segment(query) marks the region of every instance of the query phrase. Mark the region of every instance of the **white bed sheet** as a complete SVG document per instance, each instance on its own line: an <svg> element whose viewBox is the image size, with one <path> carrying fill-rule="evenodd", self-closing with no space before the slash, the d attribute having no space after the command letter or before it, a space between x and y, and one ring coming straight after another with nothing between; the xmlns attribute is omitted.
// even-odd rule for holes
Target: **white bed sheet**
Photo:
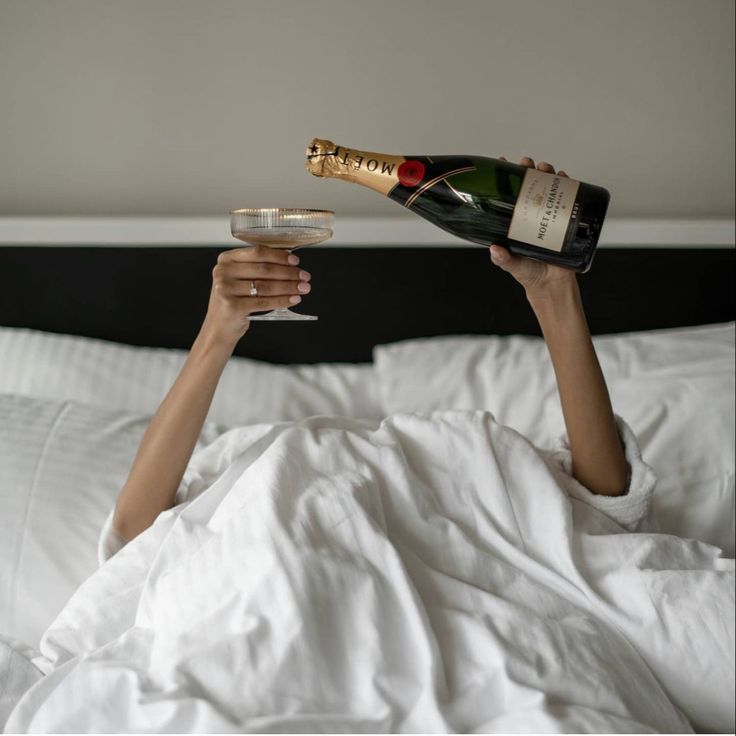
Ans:
<svg viewBox="0 0 736 736"><path fill-rule="evenodd" d="M733 731L734 571L716 547L664 535L625 531L616 518L633 528L644 511L654 481L631 435L621 424L633 473L629 499L595 498L566 473L567 452L542 453L484 412L439 412L429 417L397 415L379 425L347 419L314 418L298 423L233 429L194 457L184 493L193 500L161 514L153 526L126 546L85 582L44 636L37 664L48 674L27 692L9 718L9 731L405 732L460 731L688 732L695 729Z"/></svg>
<svg viewBox="0 0 736 736"><path fill-rule="evenodd" d="M37 649L42 634L80 584L97 566L97 543L102 525L129 473L138 445L150 419L146 415L66 401L54 401L24 396L0 394L0 570L0 634L23 641ZM203 428L198 447L209 444L224 430L208 422Z"/></svg>
<svg viewBox="0 0 736 736"><path fill-rule="evenodd" d="M732 323L597 336L593 340L608 384L614 411L625 417L638 437L645 458L658 475L651 516L660 531L717 545L731 558L736 548L735 497L736 394L734 372L736 357L736 324ZM523 336L454 336L410 340L375 348L374 357L385 415L401 412L427 412L449 409L486 409L541 447L552 440L564 425L552 367L543 339Z"/></svg>
<svg viewBox="0 0 736 736"><path fill-rule="evenodd" d="M0 327L0 393L10 393L54 400L65 400L146 414L153 414L173 383L187 355L185 350L138 347L84 337L48 333L34 330ZM348 364L278 365L234 356L225 367L208 415L209 421L230 427L259 422L298 420L310 415L327 414L379 419L384 416L380 405L372 364Z"/></svg>
<svg viewBox="0 0 736 736"><path fill-rule="evenodd" d="M141 437L152 415L170 388L186 356L186 351L136 347L82 337L0 326L0 509L0 633L37 647L41 635L69 597L96 566L96 542L107 512L125 482ZM228 427L255 422L299 419L319 413L374 418L382 418L372 365L328 364L285 366L232 357L223 373L200 441L206 444Z"/></svg>

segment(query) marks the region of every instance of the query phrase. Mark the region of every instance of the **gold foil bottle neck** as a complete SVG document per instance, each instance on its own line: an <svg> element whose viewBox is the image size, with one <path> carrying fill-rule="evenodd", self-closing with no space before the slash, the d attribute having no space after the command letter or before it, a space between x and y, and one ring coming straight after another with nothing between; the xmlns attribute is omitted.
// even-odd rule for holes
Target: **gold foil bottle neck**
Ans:
<svg viewBox="0 0 736 736"><path fill-rule="evenodd" d="M312 174L319 177L333 177L360 184L387 195L398 183L398 169L405 160L404 157L370 152L338 146L332 141L314 138L306 149L306 169Z"/></svg>
<svg viewBox="0 0 736 736"><path fill-rule="evenodd" d="M332 175L336 167L336 159L335 154L338 147L332 141L314 138L307 147L306 152L306 160L305 164L307 171L316 176L320 177Z"/></svg>

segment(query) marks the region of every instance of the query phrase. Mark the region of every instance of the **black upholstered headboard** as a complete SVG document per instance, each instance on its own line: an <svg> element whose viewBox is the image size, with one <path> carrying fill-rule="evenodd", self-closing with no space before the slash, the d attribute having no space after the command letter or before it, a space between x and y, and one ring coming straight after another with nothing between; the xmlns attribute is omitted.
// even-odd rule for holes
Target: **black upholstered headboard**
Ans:
<svg viewBox="0 0 736 736"><path fill-rule="evenodd" d="M313 291L297 309L320 316L318 322L254 322L235 354L277 363L334 362L368 362L374 345L408 338L452 334L540 334L521 289L509 275L490 265L487 249L478 247L386 248L324 247L301 250L302 265L312 273ZM4 246L0 248L0 325L101 338L136 345L189 348L204 315L218 249L203 247L78 247ZM578 276L591 329L596 334L725 322L734 319L734 250L721 248L608 248L599 249L591 272Z"/></svg>

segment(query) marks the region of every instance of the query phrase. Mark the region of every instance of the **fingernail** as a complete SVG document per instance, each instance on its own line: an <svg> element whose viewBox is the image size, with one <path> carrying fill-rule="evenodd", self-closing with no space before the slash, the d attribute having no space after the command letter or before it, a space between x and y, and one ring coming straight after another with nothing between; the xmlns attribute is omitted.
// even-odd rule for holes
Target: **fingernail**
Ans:
<svg viewBox="0 0 736 736"><path fill-rule="evenodd" d="M288 258L288 263L291 265L296 265L299 263L299 259L297 255L290 254Z"/></svg>
<svg viewBox="0 0 736 736"><path fill-rule="evenodd" d="M299 274L299 279L306 281L307 281L311 279L311 274L305 271L300 271Z"/></svg>
<svg viewBox="0 0 736 736"><path fill-rule="evenodd" d="M289 300L290 304L297 304L301 302L301 297L296 295L289 297Z"/></svg>
<svg viewBox="0 0 736 736"><path fill-rule="evenodd" d="M307 293L311 290L311 286L307 283L299 283L297 287L299 291L303 293Z"/></svg>

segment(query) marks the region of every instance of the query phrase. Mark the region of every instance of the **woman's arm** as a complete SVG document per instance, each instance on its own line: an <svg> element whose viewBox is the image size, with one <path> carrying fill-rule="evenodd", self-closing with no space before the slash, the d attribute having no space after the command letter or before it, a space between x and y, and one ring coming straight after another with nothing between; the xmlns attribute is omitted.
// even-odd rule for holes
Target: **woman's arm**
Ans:
<svg viewBox="0 0 736 736"><path fill-rule="evenodd" d="M530 293L528 298L541 327L553 365L572 456L573 476L592 492L604 495L620 495L626 492L628 470L605 381L592 342L583 309L577 282L574 280L564 286L559 285L545 293Z"/></svg>
<svg viewBox="0 0 736 736"><path fill-rule="evenodd" d="M282 250L256 247L229 250L221 254L213 271L213 283L206 317L179 375L151 421L142 439L129 476L117 499L113 520L113 529L127 542L152 524L160 512L172 506L176 492L200 433L222 372L236 344L249 328L249 313L290 306L301 300L299 293L306 293L310 290L308 273L297 268L298 257ZM255 283L259 296L250 296L251 281Z"/></svg>
<svg viewBox="0 0 736 736"><path fill-rule="evenodd" d="M618 432L606 384L593 345L585 316L575 272L528 258L512 255L503 246L491 245L492 262L512 274L525 289L527 298L539 322L553 365L572 457L573 476L593 493L615 496L626 493L628 469ZM554 167L542 161L536 168L554 173ZM519 163L534 168L534 161L526 157ZM568 176L560 170L560 176Z"/></svg>

